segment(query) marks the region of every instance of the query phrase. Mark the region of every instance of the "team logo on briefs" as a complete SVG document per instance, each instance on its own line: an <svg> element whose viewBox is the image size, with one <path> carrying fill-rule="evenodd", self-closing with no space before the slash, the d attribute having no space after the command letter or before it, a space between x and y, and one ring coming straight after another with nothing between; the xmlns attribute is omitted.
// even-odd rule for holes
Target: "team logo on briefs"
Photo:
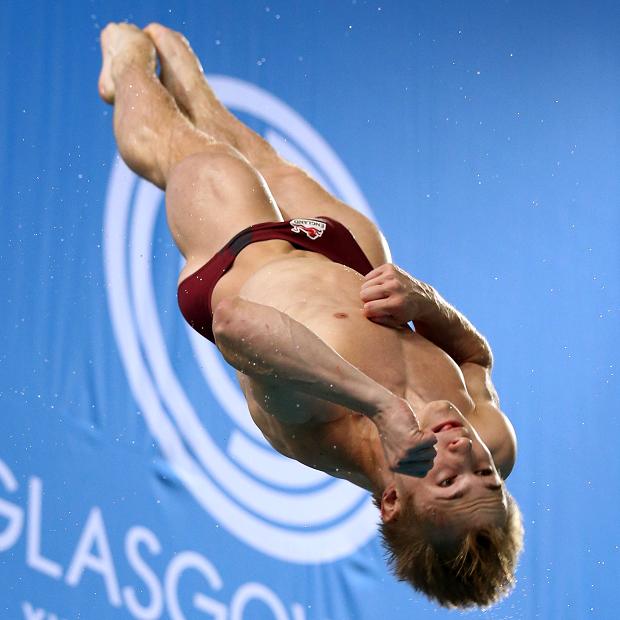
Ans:
<svg viewBox="0 0 620 620"><path fill-rule="evenodd" d="M292 232L297 233L303 232L306 236L312 240L315 240L321 237L326 228L326 224L323 222L318 220L302 219L294 219L290 221Z"/></svg>

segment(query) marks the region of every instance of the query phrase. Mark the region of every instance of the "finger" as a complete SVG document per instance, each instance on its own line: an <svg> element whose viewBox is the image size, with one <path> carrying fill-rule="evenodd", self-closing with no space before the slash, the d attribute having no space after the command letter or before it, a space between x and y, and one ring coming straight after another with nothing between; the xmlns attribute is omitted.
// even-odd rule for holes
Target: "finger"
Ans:
<svg viewBox="0 0 620 620"><path fill-rule="evenodd" d="M390 263L386 263L379 266L368 273L365 277L366 281L384 274L391 264Z"/></svg>
<svg viewBox="0 0 620 620"><path fill-rule="evenodd" d="M422 455L429 453L434 457L437 452L436 448L434 447L436 442L425 442L418 444L415 448L411 448L408 452L408 455L413 455L417 454Z"/></svg>
<svg viewBox="0 0 620 620"><path fill-rule="evenodd" d="M392 470L396 473L399 473L419 477L425 477L432 468L433 467L427 466L420 466L419 464L415 464L403 463L405 464L400 464Z"/></svg>
<svg viewBox="0 0 620 620"><path fill-rule="evenodd" d="M393 293L403 294L405 292L403 284L401 281L394 277L388 275L383 277L377 278L364 283L360 288L360 292L376 286L382 287L388 294Z"/></svg>
<svg viewBox="0 0 620 620"><path fill-rule="evenodd" d="M380 324L390 326L388 327L400 328L405 323L402 319L394 316L393 311L395 308L390 298L385 298L383 299L370 301L365 303L363 311L364 316L369 319Z"/></svg>
<svg viewBox="0 0 620 620"><path fill-rule="evenodd" d="M406 452L399 460L399 462L412 464L416 463L421 464L429 463L433 463L437 453L434 447L428 447L421 452L415 449L412 449Z"/></svg>
<svg viewBox="0 0 620 620"><path fill-rule="evenodd" d="M375 285L365 288L362 288L360 292L360 297L362 301L367 302L387 298L389 295L389 291L386 290L384 286L380 285Z"/></svg>
<svg viewBox="0 0 620 620"><path fill-rule="evenodd" d="M362 284L360 288L360 290L364 290L368 288L373 286L382 285L384 282L384 278L380 276L370 279L366 279Z"/></svg>
<svg viewBox="0 0 620 620"><path fill-rule="evenodd" d="M365 315L388 316L386 315L395 316L400 313L402 306L400 302L400 297L396 294L388 293L388 295L382 298L369 301L364 304Z"/></svg>
<svg viewBox="0 0 620 620"><path fill-rule="evenodd" d="M367 318L376 317L387 316L390 314L388 306L387 297L382 299L370 301L364 304L364 313Z"/></svg>
<svg viewBox="0 0 620 620"><path fill-rule="evenodd" d="M438 441L437 436L430 431L423 431L422 434L420 446L428 446L426 445L434 446Z"/></svg>
<svg viewBox="0 0 620 620"><path fill-rule="evenodd" d="M432 467L436 456L436 453L431 452L426 455L416 454L406 454L403 458L399 460L399 464L414 466L426 466L430 464L430 467Z"/></svg>
<svg viewBox="0 0 620 620"><path fill-rule="evenodd" d="M414 477L421 478L425 477L428 473L432 467L407 464L403 465L399 465L391 470L394 472Z"/></svg>
<svg viewBox="0 0 620 620"><path fill-rule="evenodd" d="M434 462L433 458L421 461L419 460L410 461L403 459L397 464L397 468L398 467L412 471L416 471L424 473L429 471L433 468Z"/></svg>
<svg viewBox="0 0 620 620"><path fill-rule="evenodd" d="M409 459L423 461L429 460L433 460L437 454L436 450L433 446L429 446L421 449L417 448L410 451L407 455L404 460L408 460Z"/></svg>
<svg viewBox="0 0 620 620"><path fill-rule="evenodd" d="M401 473L405 475L421 479L427 477L425 476L429 473L427 472L412 472L405 471L401 472L395 472L397 473Z"/></svg>

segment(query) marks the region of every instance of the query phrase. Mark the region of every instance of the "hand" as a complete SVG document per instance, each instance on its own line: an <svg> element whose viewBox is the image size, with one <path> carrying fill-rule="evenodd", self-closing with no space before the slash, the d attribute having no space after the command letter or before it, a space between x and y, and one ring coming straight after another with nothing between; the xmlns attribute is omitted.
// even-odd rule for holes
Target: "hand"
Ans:
<svg viewBox="0 0 620 620"><path fill-rule="evenodd" d="M434 460L437 453L433 446L437 441L435 434L430 431L421 431L416 416L408 403L403 399L398 398L391 406L373 418L378 430L388 465L391 471L398 473L415 477L423 477L432 469Z"/></svg>
<svg viewBox="0 0 620 620"><path fill-rule="evenodd" d="M365 281L361 287L360 294L361 299L364 303L364 313L367 318L375 322L389 327L400 328L408 322L420 318L431 307L436 291L429 285L412 277L395 265L388 263L378 267L365 276Z"/></svg>

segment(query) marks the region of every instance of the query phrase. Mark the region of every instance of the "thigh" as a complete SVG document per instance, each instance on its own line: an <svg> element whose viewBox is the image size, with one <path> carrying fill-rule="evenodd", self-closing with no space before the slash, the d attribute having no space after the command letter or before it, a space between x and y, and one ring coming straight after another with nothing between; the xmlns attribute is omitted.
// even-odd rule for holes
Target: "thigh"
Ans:
<svg viewBox="0 0 620 620"><path fill-rule="evenodd" d="M227 243L238 232L254 224L267 221L282 221L283 217L265 181L240 153L225 145L216 144L209 147L203 152L191 156L178 163L170 174L166 189L166 211L168 224L176 244L187 261L180 278L190 274L206 262Z"/></svg>
<svg viewBox="0 0 620 620"><path fill-rule="evenodd" d="M348 228L374 267L391 261L389 247L385 238L379 229L369 218L333 196L303 170L282 160L261 170L265 177L282 213L286 219L302 217L307 218L323 215L337 220Z"/></svg>

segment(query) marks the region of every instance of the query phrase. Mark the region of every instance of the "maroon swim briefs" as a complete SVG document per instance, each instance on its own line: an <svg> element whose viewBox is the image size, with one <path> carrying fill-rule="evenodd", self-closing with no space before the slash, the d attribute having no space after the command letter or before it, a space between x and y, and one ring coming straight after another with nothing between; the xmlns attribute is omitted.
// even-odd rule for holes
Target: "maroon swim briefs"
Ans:
<svg viewBox="0 0 620 620"><path fill-rule="evenodd" d="M236 235L204 265L180 283L177 293L179 306L184 317L191 327L208 339L214 342L212 327L213 313L211 303L212 293L218 281L232 266L237 255L251 243L275 239L282 239L292 244L295 248L320 253L333 261L347 266L365 275L372 270L372 265L347 228L337 221L325 216L310 219L298 218L281 222L267 222L254 225L243 230Z"/></svg>

